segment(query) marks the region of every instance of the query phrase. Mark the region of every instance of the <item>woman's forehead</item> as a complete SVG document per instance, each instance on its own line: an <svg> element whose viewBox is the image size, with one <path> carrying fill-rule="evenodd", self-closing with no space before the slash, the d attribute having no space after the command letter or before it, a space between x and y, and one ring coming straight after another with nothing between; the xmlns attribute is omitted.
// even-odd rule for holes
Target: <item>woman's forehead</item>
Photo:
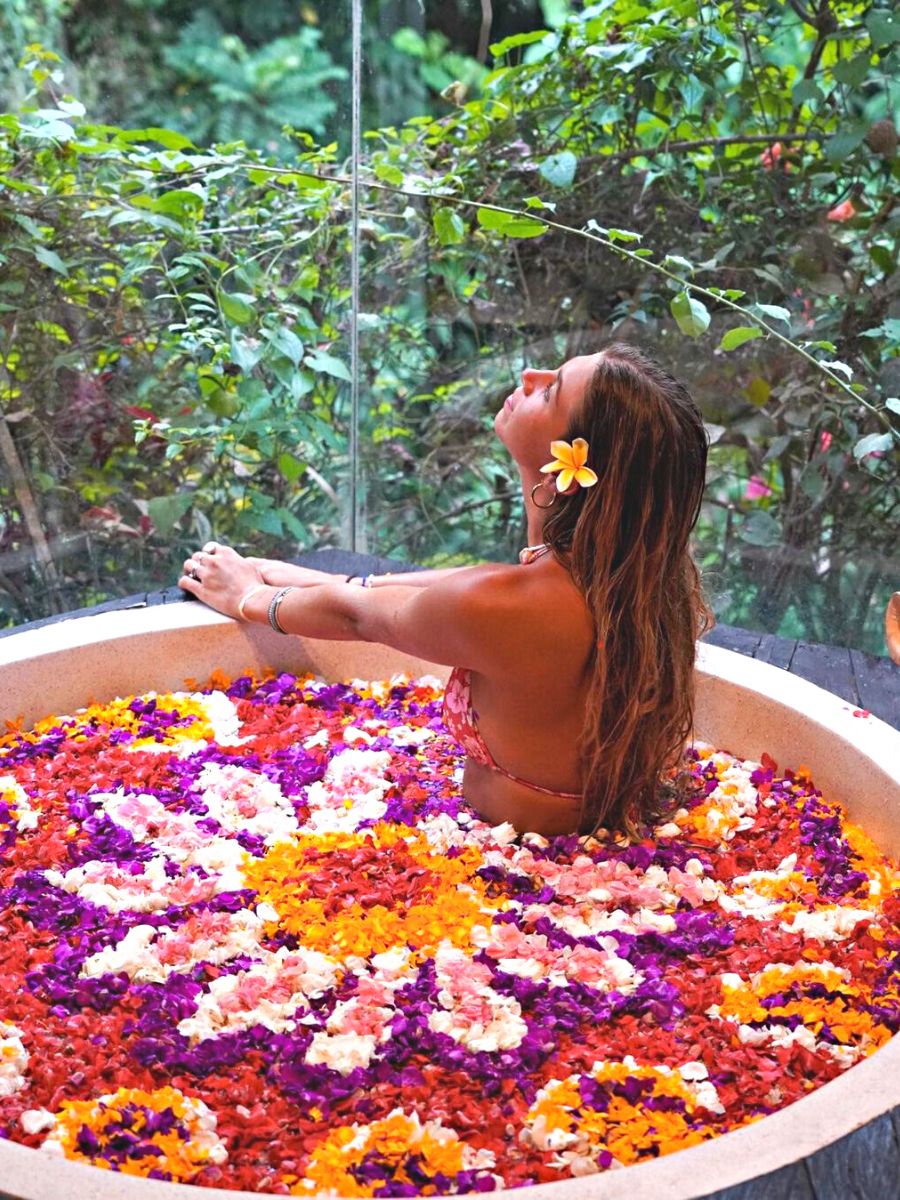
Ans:
<svg viewBox="0 0 900 1200"><path fill-rule="evenodd" d="M561 400L576 402L581 399L592 377L600 359L600 353L588 355L576 356L566 361L559 370L559 396Z"/></svg>
<svg viewBox="0 0 900 1200"><path fill-rule="evenodd" d="M566 361L565 366L571 366L590 371L594 369L602 356L602 352L595 352L595 353L577 356L572 357Z"/></svg>

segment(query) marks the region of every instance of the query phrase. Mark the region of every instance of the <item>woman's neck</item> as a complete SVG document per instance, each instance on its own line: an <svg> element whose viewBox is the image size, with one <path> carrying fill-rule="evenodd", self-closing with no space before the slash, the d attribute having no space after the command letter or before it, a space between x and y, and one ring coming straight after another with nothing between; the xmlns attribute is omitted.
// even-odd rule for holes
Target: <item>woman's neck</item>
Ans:
<svg viewBox="0 0 900 1200"><path fill-rule="evenodd" d="M534 503L531 494L532 489L536 483L542 482L544 477L538 476L530 480L523 476L522 481L523 497L527 519L527 542L529 546L537 545L543 542L543 528L547 515L547 510L538 508Z"/></svg>

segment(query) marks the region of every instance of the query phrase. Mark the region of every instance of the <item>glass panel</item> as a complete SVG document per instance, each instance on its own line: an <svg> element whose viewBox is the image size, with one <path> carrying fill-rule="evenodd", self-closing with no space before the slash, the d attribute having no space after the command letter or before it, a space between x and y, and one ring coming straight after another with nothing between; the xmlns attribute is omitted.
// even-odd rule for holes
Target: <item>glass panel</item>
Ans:
<svg viewBox="0 0 900 1200"><path fill-rule="evenodd" d="M211 535L259 555L292 555L305 546L346 544L349 528L349 190L286 169L332 170L350 151L350 5L275 3L253 6L226 0L195 6L176 0L97 7L54 2L26 6L13 2L0 8L8 26L0 67L0 99L13 116L0 129L0 173L15 216L1 228L5 263L0 289L0 351L3 367L0 442L0 623L11 624L175 583L185 554ZM15 66L28 44L47 47L26 52L26 69Z"/></svg>
<svg viewBox="0 0 900 1200"><path fill-rule="evenodd" d="M840 27L865 30L856 58L819 53L814 32L789 5L762 6L759 36L746 37L739 10L682 5L676 31L644 6L557 4L385 3L366 8L364 116L370 130L364 149L361 342L366 549L424 563L509 559L524 539L518 483L492 433L492 418L524 365L552 365L615 339L635 343L656 357L692 388L710 428L709 485L694 544L719 621L796 638L854 646L884 654L883 611L900 575L897 436L897 303L896 132L889 81L896 73L898 30L874 10L860 27L850 5L835 6ZM534 238L467 200L544 215L572 229Z"/></svg>
<svg viewBox="0 0 900 1200"><path fill-rule="evenodd" d="M898 337L895 95L898 34L882 7L833 6L839 29L826 54L792 6L763 4L751 38L734 6L683 6L671 25L650 9L560 0L344 0L340 3L137 0L126 7L12 0L0 7L0 98L13 116L0 125L0 170L5 186L0 289L0 622L11 623L171 583L186 550L211 534L262 555L341 545L426 563L509 559L524 539L518 483L492 432L493 417L524 365L552 364L616 338L646 347L693 388L711 429L709 487L695 542L719 621L883 653L882 614L898 576ZM353 238L352 12L364 14L360 236ZM505 224L499 206L548 217L571 231ZM360 297L351 321L351 240L361 265ZM17 60L35 42L67 50L65 62L33 50L23 71ZM739 332L764 320L765 336L742 342ZM358 445L354 444L354 380L361 407ZM349 372L354 329L359 337L359 370Z"/></svg>
<svg viewBox="0 0 900 1200"><path fill-rule="evenodd" d="M474 212L408 194L440 187L440 156L467 136L467 101L485 105L485 122L497 119L480 85L487 75L487 38L541 26L540 7L529 4L498 6L482 32L485 7L477 0L461 0L453 5L380 3L366 8L363 110L367 127L383 131L367 137L363 150L363 176L375 186L363 189L362 270L360 329L364 434L362 440L365 549L429 566L508 558L524 539L520 499L505 457L492 432L492 419L526 363L553 360L578 336L558 330L549 315L520 295L521 257L534 258L524 243L512 256L502 239L469 235ZM480 194L485 159L507 155L506 136L474 144L468 171L471 196ZM400 184L407 194L391 191Z"/></svg>

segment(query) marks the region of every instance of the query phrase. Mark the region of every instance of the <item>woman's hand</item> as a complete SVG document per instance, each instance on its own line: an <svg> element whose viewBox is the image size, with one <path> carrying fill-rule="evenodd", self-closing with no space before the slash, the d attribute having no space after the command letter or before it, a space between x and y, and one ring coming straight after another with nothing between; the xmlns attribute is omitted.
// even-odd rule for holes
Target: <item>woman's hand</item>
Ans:
<svg viewBox="0 0 900 1200"><path fill-rule="evenodd" d="M178 586L192 594L206 604L220 612L232 617L238 617L238 605L243 596L253 587L266 582L254 561L243 557L231 548L214 542L209 542L185 561L183 574L178 581Z"/></svg>
<svg viewBox="0 0 900 1200"><path fill-rule="evenodd" d="M344 577L327 572L270 559L249 557L244 561L256 567L265 583L278 587L285 586L304 587L328 583L342 582Z"/></svg>

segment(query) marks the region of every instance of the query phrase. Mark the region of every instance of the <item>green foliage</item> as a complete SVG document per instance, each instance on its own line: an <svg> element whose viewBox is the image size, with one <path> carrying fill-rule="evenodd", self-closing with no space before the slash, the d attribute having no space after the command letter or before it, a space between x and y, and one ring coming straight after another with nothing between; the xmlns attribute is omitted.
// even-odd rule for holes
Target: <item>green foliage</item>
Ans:
<svg viewBox="0 0 900 1200"><path fill-rule="evenodd" d="M894 24L886 5L835 2L821 8L817 30L775 0L704 8L676 0L664 10L622 0L571 16L549 5L546 30L500 38L480 91L367 137L362 202L360 502L373 549L422 562L506 554L520 541L516 488L491 432L492 417L519 366L593 349L599 333L642 343L693 385L711 429L710 477L696 543L720 619L788 635L881 649L880 624L898 535L899 160L872 128L894 117L889 84L899 66ZM39 91L24 111L0 118L2 403L50 541L80 526L91 548L91 565L59 599L65 606L102 592L113 575L122 591L169 578L185 547L210 534L263 553L340 542L349 477L349 189L328 151L304 143L290 165L228 141L207 149L165 130L160 99L135 131L89 121L64 91L57 65L36 55L31 65ZM0 547L27 544L21 501L7 491ZM10 618L26 619L35 589L14 581L5 601ZM263 76L233 71L236 112ZM205 69L199 88L209 106L225 74ZM279 26L246 53L254 63Z"/></svg>
<svg viewBox="0 0 900 1200"><path fill-rule="evenodd" d="M485 68L471 58L450 49L449 39L437 31L430 31L423 35L410 27L402 27L391 38L393 48L414 61L418 66L418 72L422 82L434 92L441 93L453 84L458 82L466 90L477 87L486 72Z"/></svg>
<svg viewBox="0 0 900 1200"><path fill-rule="evenodd" d="M124 126L167 125L183 131L197 145L240 139L288 159L294 147L283 126L309 131L325 142L335 138L346 152L349 142L349 10L346 2L271 0L252 6L237 0L128 0L127 4L78 0L0 0L0 95L15 109L25 94L15 71L28 43L41 42L66 53L65 82L90 107L95 119ZM364 0L365 71L362 107L372 124L397 123L422 112L443 113L451 102L441 96L447 88L454 97L476 94L487 69L438 30L416 30L405 24L416 15L402 0ZM535 6L532 0L513 0L508 7L507 20L521 7ZM464 11L469 0L453 0Z"/></svg>
<svg viewBox="0 0 900 1200"><path fill-rule="evenodd" d="M681 332L691 337L698 337L709 329L710 315L704 303L685 290L677 294L670 303L670 309Z"/></svg>
<svg viewBox="0 0 900 1200"><path fill-rule="evenodd" d="M28 82L18 71L20 59L29 44L44 41L57 44L61 36L63 19L70 7L68 0L0 0L0 90L7 92L11 108L21 102L28 90Z"/></svg>
<svg viewBox="0 0 900 1200"><path fill-rule="evenodd" d="M371 161L395 167L409 191L436 195L432 226L441 250L411 277L406 245L426 233L401 214L371 222L366 310L378 312L419 288L441 320L430 336L438 361L415 360L432 381L426 404L449 410L445 420L409 421L410 403L392 398L425 445L458 424L452 452L445 446L429 454L413 476L419 497L429 494L425 524L403 526L406 473L381 469L367 509L380 548L424 559L438 529L478 524L495 515L498 550L513 548L518 532L503 524L511 505L502 461L491 456L488 413L481 417L485 447L472 446L471 413L484 413L484 394L505 395L513 362L553 362L593 345L588 326L643 344L691 382L717 435L697 543L720 619L803 637L880 649L884 603L896 583L890 569L898 534L897 374L890 373L898 311L898 157L876 147L872 126L896 117L889 82L897 75L897 42L884 6L834 3L818 8L820 28L805 25L792 8L769 2L705 8L679 2L657 10L624 1L498 41L482 94L439 121L422 120L379 140ZM374 396L392 395L404 355L420 344L417 326L405 341L365 340L379 361L364 380ZM461 241L449 224L448 196L456 196L459 220L477 221ZM372 192L370 207L385 212L388 197Z"/></svg>
<svg viewBox="0 0 900 1200"><path fill-rule="evenodd" d="M548 227L543 221L530 217L483 207L478 207L476 213L478 224L487 230L494 231L506 237L515 238L528 238L537 237L545 233Z"/></svg>
<svg viewBox="0 0 900 1200"><path fill-rule="evenodd" d="M252 51L240 38L227 33L213 14L202 8L181 31L175 44L163 50L163 60L179 80L173 104L160 110L160 120L184 131L200 143L243 141L285 156L291 144L281 131L284 125L304 129L320 137L327 133L329 120L337 106L324 87L328 82L347 79L347 74L320 45L320 32L308 26L291 36L277 38Z"/></svg>
<svg viewBox="0 0 900 1200"><path fill-rule="evenodd" d="M578 161L576 156L569 151L561 151L545 158L540 166L540 174L553 186L561 188L569 188L573 183L577 169Z"/></svg>
<svg viewBox="0 0 900 1200"><path fill-rule="evenodd" d="M38 101L20 115L1 118L0 184L9 190L2 211L4 270L0 299L7 317L0 328L1 404L7 415L18 409L17 432L28 473L37 486L51 538L81 526L110 554L121 539L127 562L115 568L121 586L137 591L150 578L166 582L190 542L216 528L240 543L258 537L336 540L341 522L335 493L346 470L346 432L341 408L348 371L339 323L346 304L343 256L336 251L347 231L330 217L343 189L302 174L266 170L259 155L244 148L201 152L158 129L124 131L82 121L79 106L62 96L52 108ZM42 87L54 87L59 70L50 55L36 54L30 66ZM63 607L90 593L88 580L78 573L58 598ZM24 516L6 506L3 535L14 540ZM309 461L327 453L332 483L308 472ZM329 156L309 151L299 162L320 169ZM322 490L334 499L322 512Z"/></svg>

